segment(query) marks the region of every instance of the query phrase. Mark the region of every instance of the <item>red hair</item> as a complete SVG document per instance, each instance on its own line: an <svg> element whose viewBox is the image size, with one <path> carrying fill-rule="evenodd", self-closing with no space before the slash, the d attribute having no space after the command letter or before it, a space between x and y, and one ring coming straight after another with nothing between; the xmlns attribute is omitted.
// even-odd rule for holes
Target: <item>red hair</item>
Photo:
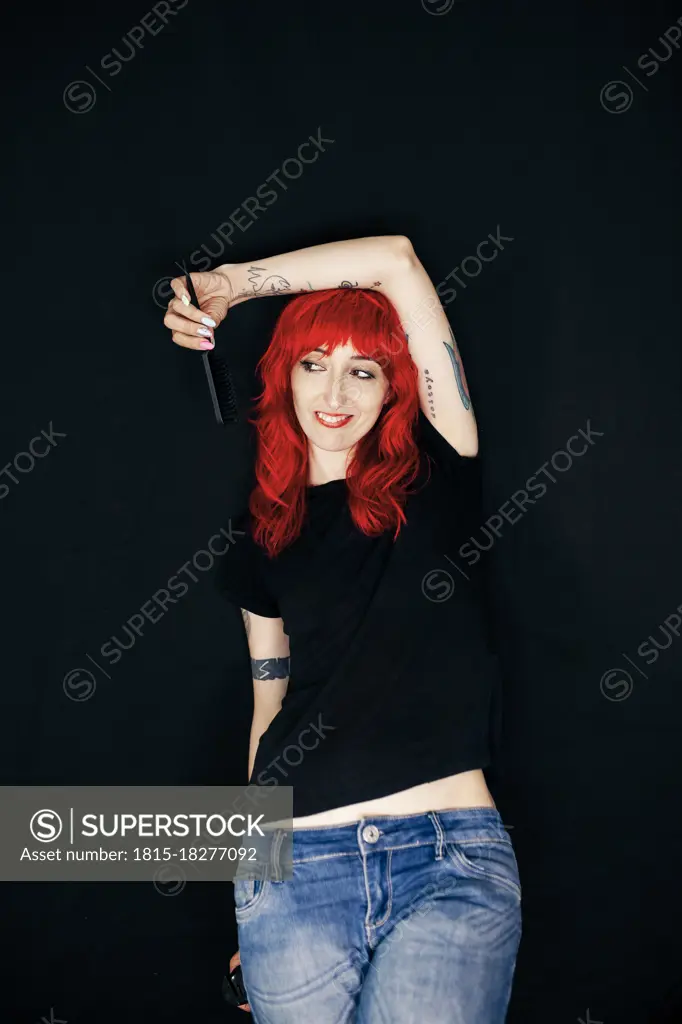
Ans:
<svg viewBox="0 0 682 1024"><path fill-rule="evenodd" d="M296 362L313 349L324 346L328 355L350 339L355 351L378 362L390 385L389 397L373 427L357 442L346 477L350 512L355 525L366 535L375 536L395 526L394 540L405 520L403 505L420 467L419 450L413 437L419 411L418 372L408 350L407 340L394 306L383 293L361 288L333 288L302 294L286 304L277 321L269 347L256 366L264 387L254 405L255 417L248 419L257 428L256 483L249 500L254 539L271 555L275 555L297 538L303 525L308 474L308 439L299 423L293 403L291 374Z"/></svg>

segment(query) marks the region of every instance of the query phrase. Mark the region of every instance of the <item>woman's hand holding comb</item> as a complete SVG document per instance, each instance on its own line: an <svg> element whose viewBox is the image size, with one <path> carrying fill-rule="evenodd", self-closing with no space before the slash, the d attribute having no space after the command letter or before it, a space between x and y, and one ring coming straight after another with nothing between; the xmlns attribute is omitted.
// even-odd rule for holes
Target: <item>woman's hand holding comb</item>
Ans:
<svg viewBox="0 0 682 1024"><path fill-rule="evenodd" d="M172 279L170 284L175 296L170 300L163 322L172 332L172 341L182 347L197 349L210 349L214 347L214 330L225 318L230 307L246 300L246 297L236 297L228 275L220 271L200 272L191 272L190 276L200 308L193 305L187 289L184 275Z"/></svg>

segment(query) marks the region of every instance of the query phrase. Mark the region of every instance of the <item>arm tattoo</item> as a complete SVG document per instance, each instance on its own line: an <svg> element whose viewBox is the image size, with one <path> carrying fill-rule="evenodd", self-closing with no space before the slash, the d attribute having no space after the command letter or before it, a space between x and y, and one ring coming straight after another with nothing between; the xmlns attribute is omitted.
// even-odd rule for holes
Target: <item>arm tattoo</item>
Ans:
<svg viewBox="0 0 682 1024"><path fill-rule="evenodd" d="M252 673L252 678L258 680L262 680L285 679L289 677L290 669L290 656L266 659L251 659Z"/></svg>
<svg viewBox="0 0 682 1024"><path fill-rule="evenodd" d="M305 286L299 289L293 288L289 281L280 274L271 273L265 268L253 265L248 268L248 280L251 288L242 288L236 293L235 298L246 297L262 294L293 293L299 291L306 291ZM341 288L356 288L360 286L357 281L344 280L336 287ZM308 291L318 290L307 280ZM381 286L381 281L376 281L369 287L374 288Z"/></svg>
<svg viewBox="0 0 682 1024"><path fill-rule="evenodd" d="M245 608L240 608L246 632L247 638L248 638L250 634L251 625L250 614Z"/></svg>
<svg viewBox="0 0 682 1024"><path fill-rule="evenodd" d="M466 410L471 409L471 402L467 387L467 383L461 359L453 333L450 327L450 332L451 344L443 342L450 357L452 363L461 400Z"/></svg>
<svg viewBox="0 0 682 1024"><path fill-rule="evenodd" d="M433 396L433 379L429 374L428 368L424 370L425 377L425 382L427 386L427 400L430 412L431 412L432 418L436 418L435 408Z"/></svg>
<svg viewBox="0 0 682 1024"><path fill-rule="evenodd" d="M254 266L250 266L248 273L248 278L249 282L252 286L253 294L258 294L262 292L269 292L273 293L288 292L293 291L290 284L283 276L276 274L269 274L265 268L261 268Z"/></svg>

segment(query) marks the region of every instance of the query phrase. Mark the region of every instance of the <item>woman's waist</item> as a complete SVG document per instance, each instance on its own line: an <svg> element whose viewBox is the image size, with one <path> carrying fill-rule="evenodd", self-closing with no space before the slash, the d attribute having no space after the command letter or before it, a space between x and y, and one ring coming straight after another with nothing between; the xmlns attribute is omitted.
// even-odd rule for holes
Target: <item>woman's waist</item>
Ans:
<svg viewBox="0 0 682 1024"><path fill-rule="evenodd" d="M479 768L458 773L377 798L302 817L294 817L291 822L293 829L352 823L362 818L377 815L406 815L424 813L431 810L444 810L474 807L496 807L486 783L483 771Z"/></svg>
<svg viewBox="0 0 682 1024"><path fill-rule="evenodd" d="M408 813L376 813L357 821L297 828L264 826L263 835L250 840L251 851L248 861L240 862L235 878L270 878L280 881L295 877L295 865L310 862L327 862L338 858L361 857L428 845L443 847L446 842L487 841L511 843L496 806L484 805L458 806Z"/></svg>

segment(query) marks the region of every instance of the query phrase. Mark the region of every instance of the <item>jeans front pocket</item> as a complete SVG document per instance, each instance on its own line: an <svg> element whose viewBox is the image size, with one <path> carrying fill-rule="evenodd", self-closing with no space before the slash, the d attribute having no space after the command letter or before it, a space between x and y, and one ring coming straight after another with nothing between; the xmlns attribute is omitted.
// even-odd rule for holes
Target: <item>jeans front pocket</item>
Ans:
<svg viewBox="0 0 682 1024"><path fill-rule="evenodd" d="M496 837L487 835L456 838L450 836L446 838L446 850L453 864L468 877L486 879L498 887L514 894L515 898L520 902L522 894L516 857L512 844L508 837Z"/></svg>
<svg viewBox="0 0 682 1024"><path fill-rule="evenodd" d="M243 920L254 912L263 902L270 886L270 879L256 877L252 878L234 878L234 891L235 915L237 921Z"/></svg>

